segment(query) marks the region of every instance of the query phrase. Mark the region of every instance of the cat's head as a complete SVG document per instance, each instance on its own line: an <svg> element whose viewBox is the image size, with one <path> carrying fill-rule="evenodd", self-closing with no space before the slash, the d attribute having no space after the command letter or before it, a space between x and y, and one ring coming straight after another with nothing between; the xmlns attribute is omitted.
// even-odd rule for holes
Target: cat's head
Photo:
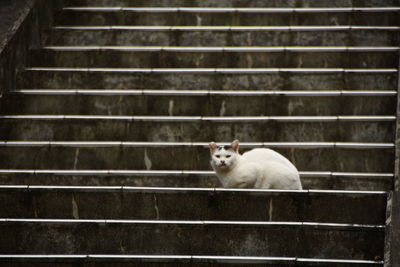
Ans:
<svg viewBox="0 0 400 267"><path fill-rule="evenodd" d="M223 172L228 171L235 166L239 157L239 140L234 140L231 145L219 146L216 143L212 142L209 145L211 157L211 164L215 171L219 171Z"/></svg>

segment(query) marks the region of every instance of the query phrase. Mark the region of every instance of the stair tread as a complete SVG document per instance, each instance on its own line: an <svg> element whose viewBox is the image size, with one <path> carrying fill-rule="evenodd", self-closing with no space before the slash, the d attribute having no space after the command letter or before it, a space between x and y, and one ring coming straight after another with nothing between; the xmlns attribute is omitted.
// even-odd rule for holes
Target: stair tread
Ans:
<svg viewBox="0 0 400 267"><path fill-rule="evenodd" d="M366 91L362 90L316 90L300 91L292 90L288 91L282 90L260 90L256 91L248 90L186 90L173 90L165 89L151 90L141 89L143 90L127 89L69 89L20 89L5 93L11 95L15 94L28 95L136 95L181 95L179 96L188 95L202 96L207 95L219 95L228 96L232 95L245 96L267 96L271 95L288 96L393 96L397 95L397 91L391 90L378 90L374 91L370 90Z"/></svg>
<svg viewBox="0 0 400 267"><path fill-rule="evenodd" d="M256 73L272 73L285 72L302 73L306 72L313 73L396 73L399 71L395 68L72 68L64 67L66 68L50 67L32 67L24 69L27 71L47 71L70 72L129 72L152 73L180 73L184 72L189 73Z"/></svg>
<svg viewBox="0 0 400 267"><path fill-rule="evenodd" d="M17 255L0 255L0 261L6 261L11 260L16 264L19 262L28 262L31 264L38 262L41 264L63 262L100 262L113 263L142 264L144 263L149 266L157 266L159 264L172 264L172 266L187 266L184 264L200 264L203 266L209 266L229 264L251 264L255 266L263 266L267 265L278 266L295 266L299 264L306 266L347 266L350 264L353 266L383 266L383 261L365 260L331 259L302 258L290 257L255 257L233 256L211 256L203 255L201 256L189 255L129 255L123 254L119 255L79 254L72 255L68 254L62 255L34 255L21 254Z"/></svg>
<svg viewBox="0 0 400 267"><path fill-rule="evenodd" d="M185 175L189 174L196 175L214 175L214 171L194 170L125 170L111 169L107 170L103 169L82 170L72 169L62 169L64 170L56 169L0 169L0 174L28 174L43 175L48 174L71 175L141 175ZM353 177L378 178L383 177L392 177L395 175L392 173L377 173L355 172L341 172L319 171L300 171L300 176L311 177L339 177L341 176L350 178Z"/></svg>
<svg viewBox="0 0 400 267"><path fill-rule="evenodd" d="M121 255L111 254L108 255L104 254L67 254L63 255L57 254L56 255L40 254L35 255L29 254L14 254L6 255L0 255L0 259L21 259L44 260L49 259L58 260L81 259L86 260L95 259L102 260L100 259L115 260L123 259L130 260L154 260L158 261L171 260L194 260L199 261L203 260L235 262L258 262L263 263L284 261L295 262L314 262L337 263L351 263L374 264L383 264L383 261L354 260L340 259L327 259L284 257L256 257L234 256L222 256L204 255L200 256L192 255L135 255L119 254Z"/></svg>
<svg viewBox="0 0 400 267"><path fill-rule="evenodd" d="M298 227L322 229L346 230L363 231L384 231L385 225L352 224L305 222L285 222L263 221L236 221L194 220L135 220L105 219L51 219L11 218L0 218L0 224L22 223L33 224L39 223L48 224L79 224L83 223L94 224L100 224L104 225L111 224L143 225L189 225L198 226L206 225L213 226L211 225L222 226L238 226L271 227L277 226L278 227Z"/></svg>
<svg viewBox="0 0 400 267"><path fill-rule="evenodd" d="M275 31L336 31L340 30L353 31L353 30L360 31L366 30L385 31L400 31L400 26L365 26L361 25L319 26L299 26L294 25L288 26L175 26L150 26L146 25L140 26L124 26L120 25L98 26L90 26L82 25L80 26L53 26L53 29L58 30L121 30L134 30L153 31L151 30L160 31L188 31L186 30L193 31L268 31L266 30Z"/></svg>
<svg viewBox="0 0 400 267"><path fill-rule="evenodd" d="M285 122L286 121L323 121L327 122L332 121L372 121L370 122L379 121L395 121L397 116L386 115L388 116L313 116L131 116L123 115L119 116L95 115L0 115L0 119L7 120L61 120L126 120L130 121L134 120L141 121L167 121L171 122L176 121L180 122L201 121L214 121L227 122L244 121L242 122L251 121L268 121L272 120Z"/></svg>
<svg viewBox="0 0 400 267"><path fill-rule="evenodd" d="M356 7L363 6L367 7L390 6L396 6L397 2L392 0L380 1L366 1L334 0L327 2L322 2L317 0L297 1L288 0L270 1L255 0L249 1L234 0L224 1L195 1L183 2L180 0L168 0L170 1L162 0L163 1L155 0L151 1L147 0L148 1L135 1L135 6L142 6L146 7L150 6L159 7L179 7L183 6L204 7L245 7L249 6L260 7L324 7L328 6L339 7ZM70 0L66 2L66 6L132 6L132 1L128 0L121 0L117 1L103 0L92 1L82 0Z"/></svg>
<svg viewBox="0 0 400 267"><path fill-rule="evenodd" d="M214 13L254 13L295 13L334 12L395 12L400 11L400 7L395 6L387 7L389 6L381 7L299 7L268 7L270 8L262 7L143 7L107 6L100 7L94 6L78 7L70 6L66 6L61 10L72 11L90 11L94 12L105 11L119 12L123 11L136 12L147 12L184 13L188 12L189 13L205 12Z"/></svg>
<svg viewBox="0 0 400 267"><path fill-rule="evenodd" d="M55 50L62 51L88 51L93 50L132 51L165 52L187 52L231 52L279 52L284 51L303 52L312 52L316 51L331 52L343 51L348 52L358 52L362 51L373 52L377 51L394 52L399 51L400 47L396 46L209 46L207 47L203 46L199 47L193 46L109 46L105 45L93 46L88 45L86 46L70 46L66 45L64 46L45 46L36 50L51 51Z"/></svg>
<svg viewBox="0 0 400 267"><path fill-rule="evenodd" d="M124 141L0 141L0 147L19 147L23 146L42 147L62 146L79 147L183 147L201 147L208 148L208 142L146 142ZM262 147L277 148L281 147L294 148L351 148L374 149L391 149L395 148L395 143L374 143L370 142L368 143L346 142L258 142L250 143L242 142L240 147L251 148ZM230 143L221 143L221 145L226 145Z"/></svg>

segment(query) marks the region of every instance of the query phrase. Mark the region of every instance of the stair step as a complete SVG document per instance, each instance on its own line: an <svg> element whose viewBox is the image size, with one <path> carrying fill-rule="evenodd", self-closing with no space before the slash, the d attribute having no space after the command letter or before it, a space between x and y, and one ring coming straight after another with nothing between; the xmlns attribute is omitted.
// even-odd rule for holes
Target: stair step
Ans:
<svg viewBox="0 0 400 267"><path fill-rule="evenodd" d="M397 6L398 2L395 0L332 0L328 2L322 2L319 0L277 0L273 1L255 0L247 1L249 0L223 0L215 1L193 0L189 1L175 0L134 0L134 6L141 6L148 7L152 6L157 7L179 7L183 6L198 7L245 7L249 6L256 7L360 7L364 6L368 7L375 6ZM115 6L123 6L127 7L132 6L133 2L130 0L64 0L66 6L108 6L106 7Z"/></svg>
<svg viewBox="0 0 400 267"><path fill-rule="evenodd" d="M72 255L68 254L62 255L27 255L22 254L18 255L0 255L0 262L12 262L14 266L26 266L26 263L33 267L40 266L76 266L73 264L89 264L92 266L109 266L109 264L122 264L125 266L207 266L230 266L233 264L240 266L244 264L254 266L273 266L277 267L300 266L351 266L355 267L374 266L383 266L383 262L379 261L335 259L300 258L280 257L254 257L232 256L201 256L179 255L174 256L166 255L128 255L124 254L120 255Z"/></svg>
<svg viewBox="0 0 400 267"><path fill-rule="evenodd" d="M189 68L161 69L141 68L137 69L121 68L29 68L19 77L18 88L83 89L124 89L128 88L143 89L171 89L176 90L180 89L189 90L265 90L266 88L274 90L393 90L397 91L397 69L354 69L332 68L245 68L241 69L229 68L225 69L219 68Z"/></svg>
<svg viewBox="0 0 400 267"><path fill-rule="evenodd" d="M266 68L305 67L360 68L368 66L370 68L394 68L398 66L397 54L399 47L354 48L344 47L340 48L314 47L295 48L277 47L243 47L239 48L193 47L104 47L47 47L40 50L33 51L30 60L36 67L97 68L206 68L214 67L221 68Z"/></svg>
<svg viewBox="0 0 400 267"><path fill-rule="evenodd" d="M108 7L86 6L82 7L66 6L62 8L63 11L88 12L120 12L143 13L158 13L167 14L171 13L178 14L197 14L201 13L214 14L239 14L255 13L268 14L277 13L282 14L291 13L289 14L298 13L308 13L312 14L317 13L362 13L374 13L378 12L383 13L391 13L400 11L400 7L395 6L389 7L390 6L380 7L310 7L306 8L290 7L276 7L272 8L258 7L132 7L114 6Z"/></svg>
<svg viewBox="0 0 400 267"><path fill-rule="evenodd" d="M0 169L110 169L115 168L119 169L158 170L210 170L209 157L209 151L206 143L189 144L181 143L166 143L104 142L2 142L0 146L0 156L4 159L0 164ZM271 144L266 143L261 145L256 144L248 145L244 142L242 152L255 147L266 147L274 149L285 156L294 163L299 170L304 171L364 172L393 172L394 144L353 144L349 143L339 144L332 143L288 144L281 143Z"/></svg>
<svg viewBox="0 0 400 267"><path fill-rule="evenodd" d="M324 224L318 223L286 222L183 221L86 220L0 219L0 228L7 242L0 242L0 250L5 254L18 254L22 253L37 254L78 254L83 252L91 254L123 254L184 255L264 256L285 257L304 257L350 259L359 260L370 260L376 257L383 257L384 227L379 225ZM279 240L279 242L270 242L270 240ZM100 243L99 240L108 240ZM379 246L370 244L383 244Z"/></svg>
<svg viewBox="0 0 400 267"><path fill-rule="evenodd" d="M394 26L398 25L398 14L400 9L397 7L383 7L373 8L369 7L357 8L247 8L152 8L144 7L140 8L122 7L66 7L62 11L57 13L55 17L55 24L64 26L83 25L151 25L158 26L165 25L208 26L212 25L221 26L275 26L298 25L349 25Z"/></svg>
<svg viewBox="0 0 400 267"><path fill-rule="evenodd" d="M310 116L317 114L322 116L339 115L391 115L396 114L396 91L263 91L221 91L155 90L19 90L3 96L2 114L31 114L44 115L48 114L59 115L65 114L78 115L143 115L166 116L170 115L191 116L214 116L218 115L229 116L262 116L268 115L289 116L293 115ZM251 107L247 103L252 103Z"/></svg>
<svg viewBox="0 0 400 267"><path fill-rule="evenodd" d="M148 7L152 6L157 7L179 7L183 6L198 7L245 7L249 6L256 7L360 7L364 6L368 7L375 6L397 6L398 2L395 0L332 0L328 2L317 0L277 0L273 1L255 0L247 1L249 0L223 0L215 1L193 0L189 1L175 0L135 0L133 5L138 7L141 6ZM102 6L123 6L127 7L132 6L133 2L130 0L65 0L65 6L95 6L97 7Z"/></svg>
<svg viewBox="0 0 400 267"><path fill-rule="evenodd" d="M395 116L297 116L233 117L203 117L197 116L191 117L175 116L109 116L37 115L6 115L0 117L0 140L65 141L128 141L132 140L139 141L177 141L194 142L207 140L222 141L230 140L237 138L246 142L256 142L263 140L285 142L313 142L334 140L340 142L391 142L394 136Z"/></svg>
<svg viewBox="0 0 400 267"><path fill-rule="evenodd" d="M281 45L294 46L397 46L399 42L399 27L337 26L296 26L262 27L256 26L238 27L230 26L222 27L198 26L194 27L182 26L101 26L93 27L89 26L67 27L58 26L52 29L47 39L47 45L125 45L130 46L134 45L163 46L264 46L277 46Z"/></svg>
<svg viewBox="0 0 400 267"><path fill-rule="evenodd" d="M88 186L138 186L147 187L156 185L162 187L187 187L210 188L219 187L220 185L214 172L210 171L160 170L63 170L15 169L9 170L0 170L0 177L3 185L43 185ZM304 189L337 190L357 190L372 191L376 190L387 191L392 190L393 186L393 173L350 173L328 172L305 172L300 171L300 175L302 183Z"/></svg>
<svg viewBox="0 0 400 267"><path fill-rule="evenodd" d="M234 189L168 188L143 188L119 186L111 187L89 187L35 186L0 186L0 198L4 200L5 208L0 211L1 218L34 218L75 219L116 219L161 220L261 221L293 222L298 221L310 222L382 225L385 221L386 193L382 192L311 191L255 190L251 189L243 190Z"/></svg>

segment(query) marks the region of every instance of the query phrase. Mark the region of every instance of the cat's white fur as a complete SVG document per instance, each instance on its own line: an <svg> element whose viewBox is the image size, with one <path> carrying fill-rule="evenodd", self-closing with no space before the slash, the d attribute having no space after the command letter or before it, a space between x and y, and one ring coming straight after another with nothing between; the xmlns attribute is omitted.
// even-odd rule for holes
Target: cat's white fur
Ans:
<svg viewBox="0 0 400 267"><path fill-rule="evenodd" d="M242 155L239 154L239 140L234 140L231 146L217 146L213 141L209 144L211 155L211 165L224 188L253 188L276 189L289 189L300 190L302 187L298 171L294 165L290 161L280 154L270 149L262 148L257 148L247 152Z"/></svg>

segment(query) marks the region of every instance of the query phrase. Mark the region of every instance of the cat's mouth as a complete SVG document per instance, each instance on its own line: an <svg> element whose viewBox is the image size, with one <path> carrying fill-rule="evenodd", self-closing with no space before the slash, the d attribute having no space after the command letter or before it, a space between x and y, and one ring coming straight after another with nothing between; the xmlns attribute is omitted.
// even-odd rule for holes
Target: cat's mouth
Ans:
<svg viewBox="0 0 400 267"><path fill-rule="evenodd" d="M225 168L229 166L225 163L220 163L218 166L218 167L223 168Z"/></svg>

